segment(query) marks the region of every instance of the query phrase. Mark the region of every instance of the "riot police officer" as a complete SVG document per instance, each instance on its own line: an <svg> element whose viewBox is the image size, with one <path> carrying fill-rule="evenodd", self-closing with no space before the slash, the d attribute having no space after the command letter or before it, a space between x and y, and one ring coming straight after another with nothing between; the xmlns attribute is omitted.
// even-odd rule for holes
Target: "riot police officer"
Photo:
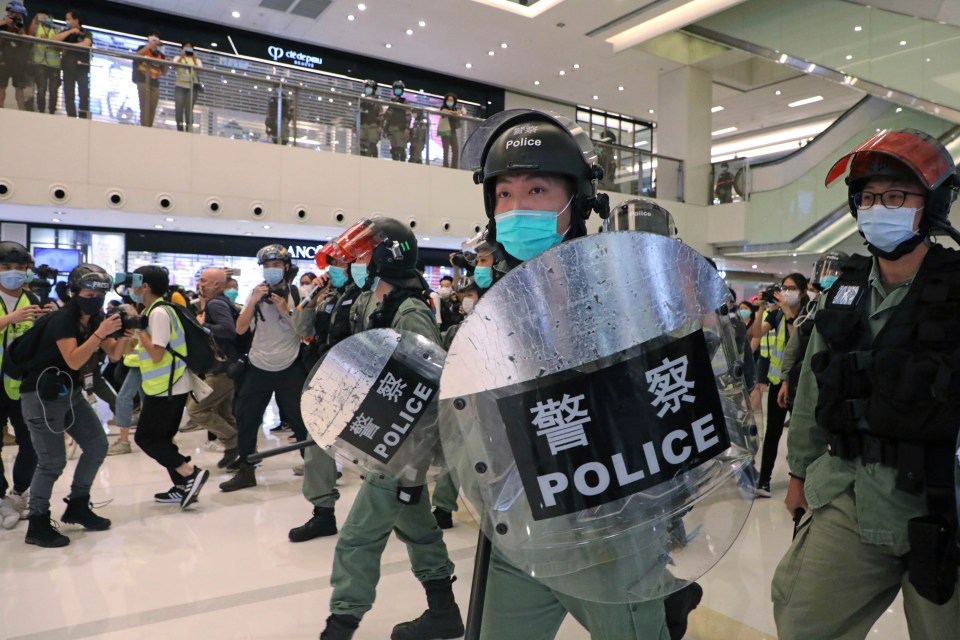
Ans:
<svg viewBox="0 0 960 640"><path fill-rule="evenodd" d="M363 95L360 101L359 132L359 138L360 156L378 157L378 144L382 127L383 110L381 106L374 101L377 97L378 84L375 80L369 79L364 82Z"/></svg>
<svg viewBox="0 0 960 640"><path fill-rule="evenodd" d="M407 487L400 492L398 480L373 473L367 473L348 517L341 528L336 548L331 579L333 590L326 628L320 636L322 640L350 640L359 624L361 617L371 608L374 600L381 553L392 530L407 544L413 572L425 588L429 607L418 619L394 626L390 640L430 640L440 638L459 638L465 631L452 588L454 568L422 487ZM354 314L361 313L359 329L390 328L414 332L437 344L441 342L438 328L424 295L428 287L416 268L418 251L416 238L407 225L393 219L379 218L365 224L370 233L356 233L357 244L370 247L366 252L367 275L373 279L367 299L354 302ZM348 251L357 256L360 251Z"/></svg>
<svg viewBox="0 0 960 640"><path fill-rule="evenodd" d="M403 162L407 160L407 146L411 136L411 111L405 107L407 101L404 96L405 86L402 81L398 80L393 83L392 91L394 95L390 102L396 105L387 107L384 116L384 125L391 149L392 160Z"/></svg>
<svg viewBox="0 0 960 640"><path fill-rule="evenodd" d="M960 375L956 361L960 336L954 323L960 311L960 255L934 243L930 235L940 229L957 238L946 220L959 183L952 156L937 140L918 130L879 132L839 160L827 174L827 186L846 174L851 212L872 256L850 256L836 282L819 301L816 324L803 365L788 441L791 480L785 505L793 513L801 508L812 513L775 572L771 591L780 639L863 638L901 590L912 639L954 637L960 625L957 584L956 506L952 475L960 405Z"/></svg>

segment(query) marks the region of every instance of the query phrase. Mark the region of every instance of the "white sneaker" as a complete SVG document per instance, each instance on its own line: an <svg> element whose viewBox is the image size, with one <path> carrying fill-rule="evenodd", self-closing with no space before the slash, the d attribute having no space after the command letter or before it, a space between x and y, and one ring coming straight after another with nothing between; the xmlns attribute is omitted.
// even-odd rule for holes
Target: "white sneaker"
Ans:
<svg viewBox="0 0 960 640"><path fill-rule="evenodd" d="M23 503L23 508L21 511L21 520L27 520L29 516L29 505L30 489L28 488L21 496Z"/></svg>
<svg viewBox="0 0 960 640"><path fill-rule="evenodd" d="M217 452L221 453L225 451L225 448L222 442L218 438L218 440L207 441L203 446L206 451L213 452Z"/></svg>
<svg viewBox="0 0 960 640"><path fill-rule="evenodd" d="M131 443L117 440L109 447L106 455L110 456L117 455L130 454L132 451Z"/></svg>
<svg viewBox="0 0 960 640"><path fill-rule="evenodd" d="M21 496L17 496L10 494L0 502L0 524L5 529L10 529L14 528L21 518L21 513L23 504Z"/></svg>

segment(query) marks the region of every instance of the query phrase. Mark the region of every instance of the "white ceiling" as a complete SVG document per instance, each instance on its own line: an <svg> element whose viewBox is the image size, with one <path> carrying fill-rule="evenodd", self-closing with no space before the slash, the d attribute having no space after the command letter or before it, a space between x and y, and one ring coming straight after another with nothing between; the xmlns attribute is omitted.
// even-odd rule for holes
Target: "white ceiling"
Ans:
<svg viewBox="0 0 960 640"><path fill-rule="evenodd" d="M315 20L259 7L260 0L121 0L121 2L358 54L424 68L562 102L588 105L655 121L658 74L681 67L681 63L653 55L635 47L617 54L604 38L620 29L611 27L591 36L586 35L632 12L657 3L650 0L567 0L531 19L469 0L365 0L366 11L358 11L358 0L336 0ZM736 125L740 134L843 112L863 96L857 91L813 77L796 75L764 81L766 74L742 74L750 55L732 51L704 63L715 75L714 102L726 108L714 116L714 130ZM820 94L825 100L799 109L787 109L787 102ZM417 26L422 19L427 27Z"/></svg>

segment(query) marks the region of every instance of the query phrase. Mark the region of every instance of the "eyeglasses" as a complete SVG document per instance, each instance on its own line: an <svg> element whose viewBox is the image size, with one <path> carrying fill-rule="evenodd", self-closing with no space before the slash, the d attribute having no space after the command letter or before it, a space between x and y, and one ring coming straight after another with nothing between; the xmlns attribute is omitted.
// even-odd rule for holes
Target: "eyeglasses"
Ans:
<svg viewBox="0 0 960 640"><path fill-rule="evenodd" d="M897 189L893 189L878 194L870 191L864 191L851 196L853 203L858 210L867 209L873 206L878 199L886 209L895 209L901 207L904 203L907 196L910 195L925 197L925 193L915 193Z"/></svg>

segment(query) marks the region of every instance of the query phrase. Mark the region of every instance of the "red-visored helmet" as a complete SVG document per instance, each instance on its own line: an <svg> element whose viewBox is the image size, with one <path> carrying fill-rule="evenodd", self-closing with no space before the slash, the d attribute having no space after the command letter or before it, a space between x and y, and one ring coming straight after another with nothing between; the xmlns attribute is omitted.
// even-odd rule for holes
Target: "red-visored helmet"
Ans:
<svg viewBox="0 0 960 640"><path fill-rule="evenodd" d="M374 249L381 242L375 231L373 220L362 219L350 227L339 236L322 247L315 255L315 262L320 269L326 269L329 265L328 258L345 263L351 263Z"/></svg>

